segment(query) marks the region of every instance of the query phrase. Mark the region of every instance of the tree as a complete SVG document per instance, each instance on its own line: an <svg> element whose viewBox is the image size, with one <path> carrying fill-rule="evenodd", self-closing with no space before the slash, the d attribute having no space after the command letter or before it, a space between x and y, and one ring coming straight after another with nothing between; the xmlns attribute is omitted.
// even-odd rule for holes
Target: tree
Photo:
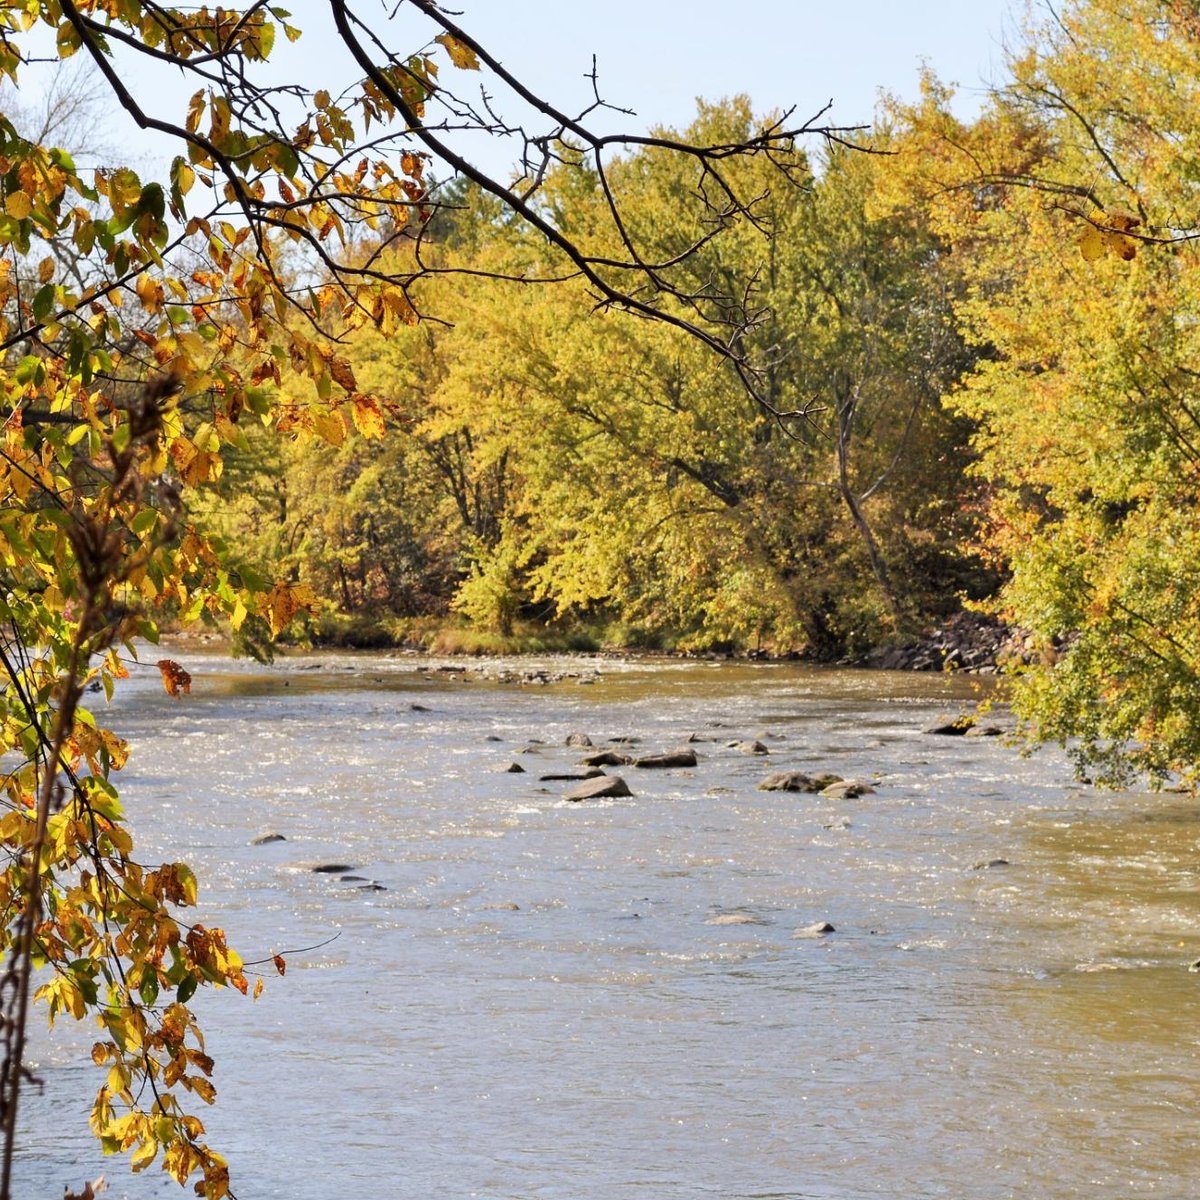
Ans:
<svg viewBox="0 0 1200 1200"><path fill-rule="evenodd" d="M732 169L749 158L788 182L797 135L839 131L776 121L739 140L697 144L658 135L624 140L691 165L702 233L659 259L626 227L620 199L605 190L604 220L579 230L543 194L545 174L585 168L604 190L620 140L592 130L602 103L573 118L536 96L431 1L409 0L401 15L420 19L416 29L371 24L346 0L333 0L311 13L354 64L358 79L340 91L263 74L300 34L283 10L257 1L239 9L173 9L143 0L38 0L0 10L0 73L20 92L48 32L60 57L84 56L136 128L168 138L178 151L163 178L146 180L120 160L86 170L13 109L0 118L0 337L4 391L0 451L0 618L0 752L12 755L0 825L4 1017L0 1112L6 1143L0 1198L8 1196L31 988L55 1016L95 1017L102 1029L92 1057L107 1070L91 1119L105 1150L131 1152L134 1171L156 1161L181 1183L198 1174L202 1195L228 1195L228 1167L186 1106L188 1094L212 1101L211 1065L187 1003L200 984L248 989L246 966L221 934L180 914L197 900L197 881L184 864L141 865L112 780L128 748L82 704L87 686L118 687L135 634L154 640L163 613L280 633L313 595L287 573L272 578L195 524L196 502L265 428L296 443L343 445L350 427L372 439L385 431L381 399L360 389L343 347L348 334L369 327L391 337L418 320L417 283L477 270L437 264L428 235L440 203L431 175L451 167L554 252L554 275L510 277L514 289L564 279L583 283L594 306L663 323L727 365L750 397L766 403L744 336L755 318L744 298L697 285L686 264L696 251L754 221L758 193L738 190ZM513 185L490 178L453 146L455 129L520 139L528 173ZM134 82L155 69L184 76L196 89L178 121L138 101ZM479 70L544 124L536 132L499 117L486 91L477 100L445 83ZM167 658L159 663L169 695L187 693L188 675Z"/></svg>
<svg viewBox="0 0 1200 1200"><path fill-rule="evenodd" d="M1011 576L999 599L1000 611L1041 638L1042 654L1019 675L1015 701L1033 738L1063 741L1088 777L1117 784L1143 771L1159 781L1178 771L1194 781L1200 759L1200 629L1195 606L1200 418L1194 397L1197 370L1195 239L1200 228L1195 199L1197 119L1178 82L1200 71L1200 34L1193 5L1134 0L1113 4L1075 0L1036 28L980 120L966 128L945 112L944 95L932 83L924 107L908 115L914 184L926 197L931 222L951 245L968 290L957 310L983 359L951 403L977 425L978 470L990 495L986 547Z"/></svg>

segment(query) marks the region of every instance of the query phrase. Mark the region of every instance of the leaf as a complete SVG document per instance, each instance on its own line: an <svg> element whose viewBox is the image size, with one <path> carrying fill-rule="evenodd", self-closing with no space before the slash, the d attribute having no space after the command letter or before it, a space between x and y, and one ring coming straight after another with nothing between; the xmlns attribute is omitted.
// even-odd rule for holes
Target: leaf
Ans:
<svg viewBox="0 0 1200 1200"><path fill-rule="evenodd" d="M353 369L348 361L341 357L334 357L330 363L329 368L332 379L346 390L352 392L356 392L358 387Z"/></svg>
<svg viewBox="0 0 1200 1200"><path fill-rule="evenodd" d="M383 415L379 403L374 397L356 393L352 398L354 424L361 435L370 439L383 439L386 432Z"/></svg>
<svg viewBox="0 0 1200 1200"><path fill-rule="evenodd" d="M457 38L447 32L437 36L434 40L442 45L446 50L454 66L465 70L480 70L480 64L475 51Z"/></svg>
<svg viewBox="0 0 1200 1200"><path fill-rule="evenodd" d="M162 680L165 691L173 698L177 699L183 694L190 694L190 690L192 679L189 673L178 663L171 659L160 659L156 664L162 676Z"/></svg>
<svg viewBox="0 0 1200 1200"><path fill-rule="evenodd" d="M288 626L300 610L311 608L315 603L315 597L310 586L303 584L290 584L284 581L278 581L269 594L262 598L262 605L265 609L272 635L276 636Z"/></svg>
<svg viewBox="0 0 1200 1200"><path fill-rule="evenodd" d="M19 190L9 194L5 201L5 207L7 214L17 220L24 220L30 216L33 206L31 198L25 191Z"/></svg>
<svg viewBox="0 0 1200 1200"><path fill-rule="evenodd" d="M1080 236L1078 242L1080 251L1085 261L1091 262L1103 257L1106 251L1106 244L1103 232L1092 224L1088 224Z"/></svg>
<svg viewBox="0 0 1200 1200"><path fill-rule="evenodd" d="M286 975L286 961L283 956L279 954L275 954L273 957L273 962L280 976Z"/></svg>

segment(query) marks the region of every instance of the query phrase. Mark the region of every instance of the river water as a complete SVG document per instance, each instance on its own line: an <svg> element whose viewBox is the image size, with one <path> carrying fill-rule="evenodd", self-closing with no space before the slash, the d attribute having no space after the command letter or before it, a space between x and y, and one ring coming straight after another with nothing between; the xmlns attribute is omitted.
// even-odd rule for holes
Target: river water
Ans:
<svg viewBox="0 0 1200 1200"><path fill-rule="evenodd" d="M585 677L529 686L398 657L295 657L270 669L192 656L193 695L172 703L152 667L136 671L107 718L135 747L121 787L145 862L184 858L203 881L198 920L223 927L247 960L284 952L290 966L255 1004L231 992L195 998L216 1065L217 1105L202 1114L212 1143L229 1157L240 1200L387 1197L391 1200L855 1200L860 1197L1194 1197L1200 1162L1200 977L1185 968L1200 952L1200 809L1186 796L1105 793L1078 786L1053 751L1025 760L999 738L946 738L923 732L973 703L968 680L782 665L566 660L546 665ZM44 1090L26 1098L17 1197L54 1197L103 1171L116 1198L185 1195L155 1167L137 1177L93 1148L85 1118L101 1074L86 1057L94 1032L66 1029L34 1040ZM664 772L619 768L635 796L573 804L539 774L572 769L583 752L563 744L568 733L639 738L638 752L670 749L696 734L697 768ZM817 769L872 781L874 793L846 801L756 788L768 772ZM728 743L758 737L771 753L751 756ZM362 881L311 871L338 861ZM836 928L821 938L795 935L819 920ZM278 831L287 840L254 846L255 836Z"/></svg>

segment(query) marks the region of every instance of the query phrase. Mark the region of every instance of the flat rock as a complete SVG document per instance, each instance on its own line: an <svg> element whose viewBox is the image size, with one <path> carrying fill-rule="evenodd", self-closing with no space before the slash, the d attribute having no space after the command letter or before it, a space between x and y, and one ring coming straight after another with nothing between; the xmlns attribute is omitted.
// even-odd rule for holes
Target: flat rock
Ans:
<svg viewBox="0 0 1200 1200"><path fill-rule="evenodd" d="M286 841L286 836L276 832L269 832L256 837L251 841L250 845L257 846Z"/></svg>
<svg viewBox="0 0 1200 1200"><path fill-rule="evenodd" d="M993 737L1000 736L1005 732L1001 727L993 725L982 726L974 725L967 730L965 736L974 738L979 737Z"/></svg>
<svg viewBox="0 0 1200 1200"><path fill-rule="evenodd" d="M573 732L568 735L564 743L570 747L582 747L589 748L594 745L593 741L587 734L579 732Z"/></svg>
<svg viewBox="0 0 1200 1200"><path fill-rule="evenodd" d="M775 791L814 792L820 790L820 786L808 775L801 772L779 772L766 777L758 786L759 790Z"/></svg>
<svg viewBox="0 0 1200 1200"><path fill-rule="evenodd" d="M501 736L493 734L488 734L484 740L488 742L501 742L504 740Z"/></svg>
<svg viewBox="0 0 1200 1200"><path fill-rule="evenodd" d="M311 868L312 873L321 874L342 874L354 871L354 868L352 864L331 863L326 864L319 864Z"/></svg>
<svg viewBox="0 0 1200 1200"><path fill-rule="evenodd" d="M1000 858L995 858L990 860L981 861L973 865L973 870L982 870L1006 867L1011 865L1008 859Z"/></svg>
<svg viewBox="0 0 1200 1200"><path fill-rule="evenodd" d="M580 765L591 767L596 767L626 765L633 761L630 756L620 754L614 751L606 750L587 756L580 760Z"/></svg>
<svg viewBox="0 0 1200 1200"><path fill-rule="evenodd" d="M581 772L567 772L543 774L538 777L538 782L565 781L581 781L604 775L603 771L598 766Z"/></svg>
<svg viewBox="0 0 1200 1200"><path fill-rule="evenodd" d="M737 743L736 747L741 753L749 755L765 755L769 753L768 747L762 742L756 739L744 741Z"/></svg>
<svg viewBox="0 0 1200 1200"><path fill-rule="evenodd" d="M419 703L411 703L409 706L410 711L418 713L428 713L432 711L432 709Z"/></svg>
<svg viewBox="0 0 1200 1200"><path fill-rule="evenodd" d="M600 775L584 781L564 794L563 799L574 802L596 798L615 797L630 797L632 793L624 779L619 776Z"/></svg>
<svg viewBox="0 0 1200 1200"><path fill-rule="evenodd" d="M764 925L768 923L764 918L748 913L731 912L716 914L707 918L704 924L718 926L745 925Z"/></svg>
<svg viewBox="0 0 1200 1200"><path fill-rule="evenodd" d="M819 938L836 931L834 926L826 921L819 921L806 926L800 927L793 931L792 937L796 939L810 939Z"/></svg>
<svg viewBox="0 0 1200 1200"><path fill-rule="evenodd" d="M951 736L965 736L976 724L976 718L972 716L960 716L953 721L926 729L925 733L930 735Z"/></svg>
<svg viewBox="0 0 1200 1200"><path fill-rule="evenodd" d="M874 793L875 789L870 785L862 781L856 780L842 780L837 782L831 783L821 789L821 795L832 799L850 799Z"/></svg>
<svg viewBox="0 0 1200 1200"><path fill-rule="evenodd" d="M697 765L697 758L694 750L690 748L682 748L661 754L642 757L634 760L633 765L638 768L647 769L656 769L694 767Z"/></svg>

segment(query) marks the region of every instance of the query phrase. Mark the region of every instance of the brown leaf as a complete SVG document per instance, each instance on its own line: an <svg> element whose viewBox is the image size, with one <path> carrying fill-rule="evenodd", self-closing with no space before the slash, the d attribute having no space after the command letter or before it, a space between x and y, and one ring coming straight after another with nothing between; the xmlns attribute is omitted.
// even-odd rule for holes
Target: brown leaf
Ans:
<svg viewBox="0 0 1200 1200"><path fill-rule="evenodd" d="M286 961L283 956L279 954L275 954L273 957L274 964L280 976L286 975Z"/></svg>
<svg viewBox="0 0 1200 1200"><path fill-rule="evenodd" d="M182 693L190 694L191 676L182 666L172 659L162 659L157 662L157 666L161 672L164 688L170 697L178 699Z"/></svg>

